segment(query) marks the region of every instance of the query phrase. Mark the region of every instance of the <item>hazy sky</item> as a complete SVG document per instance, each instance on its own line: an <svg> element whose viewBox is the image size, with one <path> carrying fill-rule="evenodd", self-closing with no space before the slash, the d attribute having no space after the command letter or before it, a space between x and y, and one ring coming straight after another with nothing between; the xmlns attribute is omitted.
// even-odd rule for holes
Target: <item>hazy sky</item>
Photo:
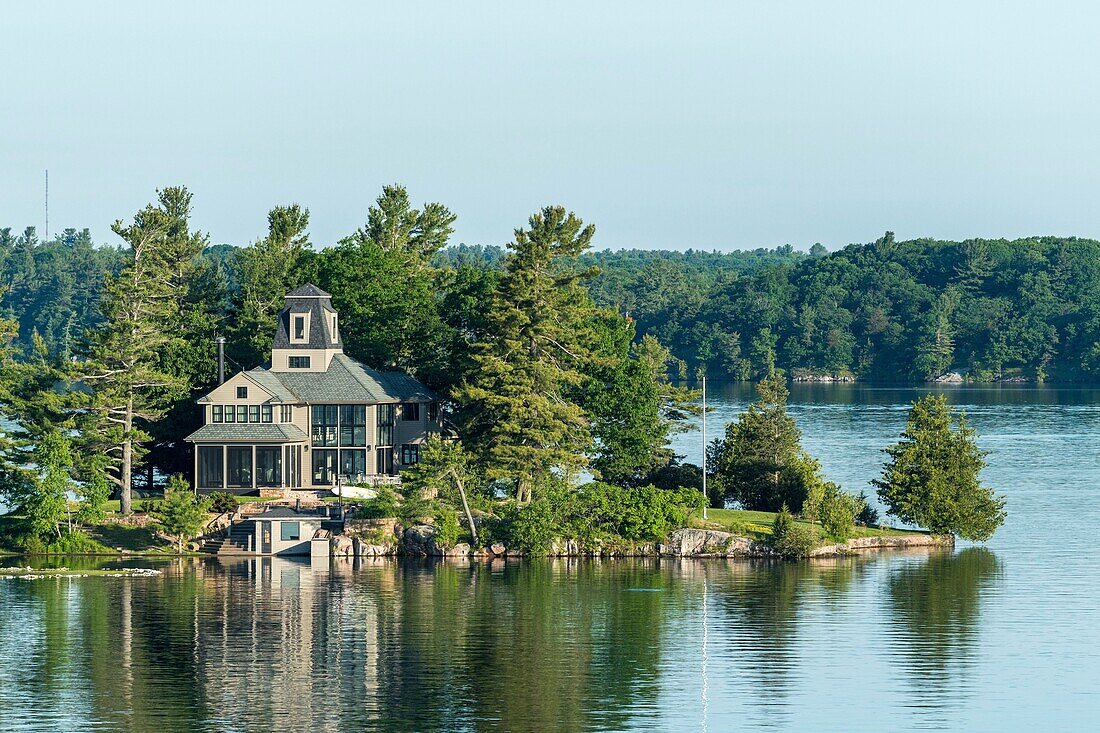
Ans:
<svg viewBox="0 0 1100 733"><path fill-rule="evenodd" d="M42 225L43 170L50 168L50 230L89 226L98 241L115 242L108 224L131 215L161 186L185 183L195 194L195 223L219 243L245 244L263 234L270 206L297 201L311 209L314 245L327 245L357 228L383 183L403 182L416 202L440 200L459 214L455 242L504 244L533 210L560 202L597 226L598 247L724 248L870 241L889 228L901 238L1073 234L1100 237L1100 87L1097 55L1100 9L1087 2L790 2L368 3L257 3L6 2L0 10L0 226Z"/></svg>

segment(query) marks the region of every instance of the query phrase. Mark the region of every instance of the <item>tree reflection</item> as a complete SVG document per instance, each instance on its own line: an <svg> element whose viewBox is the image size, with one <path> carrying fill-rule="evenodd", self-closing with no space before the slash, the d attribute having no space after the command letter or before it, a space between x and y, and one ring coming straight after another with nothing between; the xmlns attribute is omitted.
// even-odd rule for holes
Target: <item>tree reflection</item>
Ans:
<svg viewBox="0 0 1100 733"><path fill-rule="evenodd" d="M1000 582L1002 572L1000 562L990 550L974 547L959 552L933 555L923 562L907 562L892 572L888 582L888 594L892 611L889 617L896 633L902 637L899 645L910 650L902 665L907 675L911 676L917 704L924 708L935 708L954 698L946 693L966 681L962 676L944 674L952 667L968 668L975 661L980 623L982 596Z"/></svg>

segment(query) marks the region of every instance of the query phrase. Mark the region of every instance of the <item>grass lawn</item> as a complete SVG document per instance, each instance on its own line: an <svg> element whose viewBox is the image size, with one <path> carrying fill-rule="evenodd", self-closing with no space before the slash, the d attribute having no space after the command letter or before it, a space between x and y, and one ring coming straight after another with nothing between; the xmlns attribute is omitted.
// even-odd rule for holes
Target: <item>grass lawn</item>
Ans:
<svg viewBox="0 0 1100 733"><path fill-rule="evenodd" d="M776 514L771 512L723 509L708 509L708 520L703 522L701 512L694 516L691 523L694 527L723 530L757 539L765 539L771 535L771 528ZM856 526L852 532L852 537L881 536L899 536L911 534L921 534L921 532L889 528L865 527ZM797 519L796 524L810 525Z"/></svg>

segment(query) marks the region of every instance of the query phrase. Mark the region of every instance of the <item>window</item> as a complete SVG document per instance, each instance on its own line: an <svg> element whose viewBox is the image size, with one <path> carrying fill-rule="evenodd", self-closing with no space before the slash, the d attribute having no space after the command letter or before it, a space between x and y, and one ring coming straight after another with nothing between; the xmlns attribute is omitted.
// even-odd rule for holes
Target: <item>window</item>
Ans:
<svg viewBox="0 0 1100 733"><path fill-rule="evenodd" d="M260 423L260 405L252 405L248 407L248 421L254 423Z"/></svg>
<svg viewBox="0 0 1100 733"><path fill-rule="evenodd" d="M256 446L256 465L257 485L266 486L280 486L282 481L281 460L282 449L277 446Z"/></svg>
<svg viewBox="0 0 1100 733"><path fill-rule="evenodd" d="M235 409L233 405L225 405L224 408L224 422L229 423L235 423Z"/></svg>
<svg viewBox="0 0 1100 733"><path fill-rule="evenodd" d="M236 397L239 399L247 399L248 394L248 390L247 386L237 386L236 389Z"/></svg>
<svg viewBox="0 0 1100 733"><path fill-rule="evenodd" d="M380 404L376 406L377 414L377 433L376 442L378 445L393 446L394 419L394 411L395 406L392 404Z"/></svg>
<svg viewBox="0 0 1100 733"><path fill-rule="evenodd" d="M340 474L343 476L353 480L359 476L366 475L366 450L340 450Z"/></svg>
<svg viewBox="0 0 1100 733"><path fill-rule="evenodd" d="M311 451L312 455L312 483L315 485L332 485L335 477L337 457L338 450L327 450L317 449Z"/></svg>
<svg viewBox="0 0 1100 733"><path fill-rule="evenodd" d="M334 446L338 444L337 438L338 428L338 405L313 405L312 410L312 446Z"/></svg>
<svg viewBox="0 0 1100 733"><path fill-rule="evenodd" d="M269 404L265 404L261 406L261 422L266 423L272 423L272 406Z"/></svg>
<svg viewBox="0 0 1100 733"><path fill-rule="evenodd" d="M401 447L401 463L404 465L411 465L419 462L420 454L420 446L416 444L403 444Z"/></svg>
<svg viewBox="0 0 1100 733"><path fill-rule="evenodd" d="M281 521L280 536L281 541L298 541L300 538L300 522Z"/></svg>
<svg viewBox="0 0 1100 733"><path fill-rule="evenodd" d="M310 356L288 356L288 368L293 369L310 369Z"/></svg>
<svg viewBox="0 0 1100 733"><path fill-rule="evenodd" d="M333 343L338 342L339 339L338 334L337 320L337 316L334 312L331 316L331 336Z"/></svg>
<svg viewBox="0 0 1100 733"><path fill-rule="evenodd" d="M340 427L340 446L366 446L366 405L341 405L339 409Z"/></svg>
<svg viewBox="0 0 1100 733"><path fill-rule="evenodd" d="M237 488L252 487L252 447L237 447L229 446L226 454L227 474L227 486Z"/></svg>
<svg viewBox="0 0 1100 733"><path fill-rule="evenodd" d="M198 446L198 488L204 488L223 489L223 446Z"/></svg>
<svg viewBox="0 0 1100 733"><path fill-rule="evenodd" d="M212 423L223 423L223 413L221 405L212 405Z"/></svg>
<svg viewBox="0 0 1100 733"><path fill-rule="evenodd" d="M306 324L307 320L305 315L294 315L293 320L292 341L303 341L307 340L306 332L308 328Z"/></svg>
<svg viewBox="0 0 1100 733"><path fill-rule="evenodd" d="M247 414L248 409L246 405L236 405L236 422L241 423L245 423L248 421Z"/></svg>
<svg viewBox="0 0 1100 733"><path fill-rule="evenodd" d="M292 422L292 409L293 409L291 405L281 405L280 416L280 422L285 423Z"/></svg>
<svg viewBox="0 0 1100 733"><path fill-rule="evenodd" d="M420 421L420 403L406 403L402 405L402 421Z"/></svg>
<svg viewBox="0 0 1100 733"><path fill-rule="evenodd" d="M392 448L387 447L376 449L376 472L379 474L393 474L393 464L394 452Z"/></svg>
<svg viewBox="0 0 1100 733"><path fill-rule="evenodd" d="M434 423L438 422L439 418L439 402L430 402L428 409L428 417L429 421Z"/></svg>

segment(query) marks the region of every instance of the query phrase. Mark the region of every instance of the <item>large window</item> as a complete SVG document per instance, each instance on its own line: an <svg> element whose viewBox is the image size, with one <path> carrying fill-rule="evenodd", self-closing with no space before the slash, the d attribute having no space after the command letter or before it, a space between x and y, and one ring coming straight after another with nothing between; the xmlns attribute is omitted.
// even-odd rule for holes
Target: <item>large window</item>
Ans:
<svg viewBox="0 0 1100 733"><path fill-rule="evenodd" d="M291 405L280 405L280 423L288 423L292 422L292 409L293 409Z"/></svg>
<svg viewBox="0 0 1100 733"><path fill-rule="evenodd" d="M310 356L288 356L288 368L293 369L310 369Z"/></svg>
<svg viewBox="0 0 1100 733"><path fill-rule="evenodd" d="M401 447L401 463L404 465L412 465L418 463L420 458L420 446L417 444L403 444Z"/></svg>
<svg viewBox="0 0 1100 733"><path fill-rule="evenodd" d="M340 451L340 474L345 477L354 481L357 477L366 475L366 450L350 450L344 449Z"/></svg>
<svg viewBox="0 0 1100 733"><path fill-rule="evenodd" d="M312 483L315 485L331 485L336 475L337 461L338 450L328 450L316 449L311 451L312 455Z"/></svg>
<svg viewBox="0 0 1100 733"><path fill-rule="evenodd" d="M281 541L296 541L300 539L300 522L281 521L280 536Z"/></svg>
<svg viewBox="0 0 1100 733"><path fill-rule="evenodd" d="M223 423L223 413L221 405L212 405L212 423Z"/></svg>
<svg viewBox="0 0 1100 733"><path fill-rule="evenodd" d="M231 446L226 448L227 480L227 486L237 488L252 488L252 447L237 447Z"/></svg>
<svg viewBox="0 0 1100 733"><path fill-rule="evenodd" d="M312 446L338 446L338 405L313 405L312 410Z"/></svg>
<svg viewBox="0 0 1100 733"><path fill-rule="evenodd" d="M281 460L282 449L278 446L270 447L258 447L256 449L256 465L257 485L268 486L280 486L282 481Z"/></svg>
<svg viewBox="0 0 1100 733"><path fill-rule="evenodd" d="M376 407L377 413L377 445L382 446L393 446L394 424L394 411L395 406L392 404L380 404Z"/></svg>
<svg viewBox="0 0 1100 733"><path fill-rule="evenodd" d="M366 405L341 405L339 409L340 429L340 446L366 446Z"/></svg>
<svg viewBox="0 0 1100 733"><path fill-rule="evenodd" d="M198 487L206 489L223 489L223 446L198 446Z"/></svg>
<svg viewBox="0 0 1100 733"><path fill-rule="evenodd" d="M402 405L402 421L420 421L420 403L406 403Z"/></svg>
<svg viewBox="0 0 1100 733"><path fill-rule="evenodd" d="M394 450L390 447L376 449L376 472L379 474L393 474L394 465L393 467Z"/></svg>

